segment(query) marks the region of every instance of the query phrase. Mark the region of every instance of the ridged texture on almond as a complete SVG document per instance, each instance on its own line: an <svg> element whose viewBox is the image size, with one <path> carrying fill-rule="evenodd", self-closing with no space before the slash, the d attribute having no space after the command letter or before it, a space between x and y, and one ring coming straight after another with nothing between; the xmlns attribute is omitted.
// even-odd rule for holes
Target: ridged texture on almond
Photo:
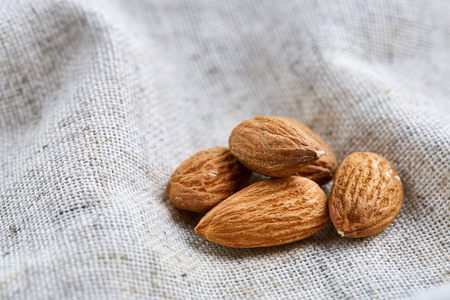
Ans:
<svg viewBox="0 0 450 300"><path fill-rule="evenodd" d="M390 162L379 155L369 152L362 153L354 153L348 156L340 165L335 175L333 184L328 201L331 219L336 229L341 236L353 238L363 237L373 235L378 233L385 229L395 218L398 214L403 202L403 186L397 172Z"/></svg>
<svg viewBox="0 0 450 300"><path fill-rule="evenodd" d="M215 147L210 149L198 152L183 162L172 174L166 187L166 192L169 198L175 207L184 210L202 213L206 212L219 203L246 185L251 175L250 171L237 161L230 151L228 147Z"/></svg>
<svg viewBox="0 0 450 300"><path fill-rule="evenodd" d="M257 182L238 192L222 202L207 213L201 220L195 229L195 232L210 241L224 246L240 248L247 248L271 246L289 243L311 236L325 226L329 220L326 195L315 182L303 177L292 176L287 178L271 179Z"/></svg>
<svg viewBox="0 0 450 300"><path fill-rule="evenodd" d="M289 118L285 117L280 117L290 122L301 129L314 139L321 147L325 153L319 159L308 165L302 168L296 175L306 177L314 181L320 185L326 184L332 180L335 171L337 167L337 160L333 152L327 143L319 135L312 131L309 127L302 123L294 119Z"/></svg>
<svg viewBox="0 0 450 300"><path fill-rule="evenodd" d="M301 129L287 121L277 117L265 116L261 116L246 120L234 128L229 139L229 144L232 154L243 164L252 171L268 176L275 177L285 177L296 173L304 166L317 160L324 152L318 143Z"/></svg>

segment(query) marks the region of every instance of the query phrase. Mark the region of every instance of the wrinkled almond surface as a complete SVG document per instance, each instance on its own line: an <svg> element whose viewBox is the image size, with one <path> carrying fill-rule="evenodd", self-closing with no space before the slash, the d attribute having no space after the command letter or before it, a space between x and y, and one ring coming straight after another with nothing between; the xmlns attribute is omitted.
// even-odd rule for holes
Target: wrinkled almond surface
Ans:
<svg viewBox="0 0 450 300"><path fill-rule="evenodd" d="M333 184L328 201L331 219L336 229L341 236L353 238L368 236L376 234L385 229L395 218L399 212L403 202L403 186L397 172L391 163L379 155L369 152L362 153L354 153L345 158L336 172Z"/></svg>
<svg viewBox="0 0 450 300"><path fill-rule="evenodd" d="M323 155L324 151L315 140L297 126L295 126L290 122L278 117L266 116L260 116L244 121L234 128L229 139L229 144L232 154L244 165L250 170L267 176L276 177L285 177L297 173L302 167L315 161Z"/></svg>
<svg viewBox="0 0 450 300"><path fill-rule="evenodd" d="M207 150L201 151L195 154L183 162L172 174L166 187L166 192L173 205L179 209L202 213L206 212L223 200L246 185L252 173L238 162L231 153L228 147L215 147Z"/></svg>
<svg viewBox="0 0 450 300"><path fill-rule="evenodd" d="M327 224L329 220L326 195L316 183L306 178L294 176L284 178L264 180L254 183L233 195L216 206L203 217L195 229L195 232L210 241L224 246L240 248L247 248L271 246L289 243L311 236Z"/></svg>
<svg viewBox="0 0 450 300"><path fill-rule="evenodd" d="M293 123L305 132L315 140L321 147L325 152L319 159L304 167L300 169L296 175L306 177L314 181L320 185L325 184L332 180L335 171L337 167L337 160L333 152L329 146L324 139L314 132L307 126L297 120L285 117L279 117Z"/></svg>

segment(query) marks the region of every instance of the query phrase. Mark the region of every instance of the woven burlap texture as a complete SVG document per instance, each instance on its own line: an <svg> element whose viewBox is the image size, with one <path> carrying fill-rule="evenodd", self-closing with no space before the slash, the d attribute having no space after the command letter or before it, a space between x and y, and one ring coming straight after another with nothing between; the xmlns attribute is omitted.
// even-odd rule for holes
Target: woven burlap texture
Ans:
<svg viewBox="0 0 450 300"><path fill-rule="evenodd" d="M450 133L450 1L443 1L242 1L138 1L12 0L1 3L0 31L0 299L404 299L433 292L450 282L449 217ZM233 249L213 244L193 233L200 217L174 209L163 190L170 175L181 162L197 151L227 143L231 129L243 120L262 114L290 116L310 126L328 141L340 162L352 152L373 151L389 159L399 172L405 187L404 205L395 222L377 236L359 239L340 238L330 224L312 237L284 246L254 249Z"/></svg>

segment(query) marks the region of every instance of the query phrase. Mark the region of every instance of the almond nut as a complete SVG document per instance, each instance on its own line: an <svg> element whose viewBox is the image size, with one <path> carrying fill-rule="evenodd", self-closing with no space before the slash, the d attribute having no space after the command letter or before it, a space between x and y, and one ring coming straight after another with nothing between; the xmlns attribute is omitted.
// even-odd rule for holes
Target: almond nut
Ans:
<svg viewBox="0 0 450 300"><path fill-rule="evenodd" d="M391 163L381 156L370 152L354 153L345 158L336 172L333 185L329 197L328 202L331 219L336 229L341 236L346 237L355 238L368 236L376 234L383 230L395 219L399 212L403 202L403 186L397 172Z"/></svg>
<svg viewBox="0 0 450 300"><path fill-rule="evenodd" d="M324 151L316 141L297 126L292 125L292 123L277 117L267 116L260 116L244 121L234 128L229 139L229 144L232 154L244 165L250 170L267 176L276 177L285 177L297 173L302 167L315 161L323 155Z"/></svg>
<svg viewBox="0 0 450 300"><path fill-rule="evenodd" d="M329 146L324 139L314 132L307 126L297 120L285 117L279 117L288 121L297 126L305 132L317 142L325 152L319 159L304 167L300 169L296 175L306 177L314 181L320 185L326 184L332 180L335 171L337 167L337 160L333 152Z"/></svg>
<svg viewBox="0 0 450 300"><path fill-rule="evenodd" d="M166 187L166 192L173 205L179 209L202 213L206 212L219 203L246 185L252 173L238 162L231 153L228 147L215 147L207 150L201 151L195 154L183 162L172 174Z"/></svg>
<svg viewBox="0 0 450 300"><path fill-rule="evenodd" d="M197 234L212 242L229 247L247 248L271 246L289 243L311 236L325 226L329 220L326 195L316 183L306 178L294 176L284 178L263 180L255 183L243 189L222 202L207 213L200 221L195 230Z"/></svg>

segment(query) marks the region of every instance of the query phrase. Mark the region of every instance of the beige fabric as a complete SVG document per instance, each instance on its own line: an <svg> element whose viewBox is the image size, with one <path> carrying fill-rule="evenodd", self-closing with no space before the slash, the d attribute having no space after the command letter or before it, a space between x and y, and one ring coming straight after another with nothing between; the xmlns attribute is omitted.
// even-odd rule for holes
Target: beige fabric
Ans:
<svg viewBox="0 0 450 300"><path fill-rule="evenodd" d="M239 1L102 1L13 0L2 2L0 26L0 299L396 299L448 294L449 288L434 289L450 283L449 217L450 185L450 1L444 1ZM373 151L389 159L400 173L405 189L405 204L394 223L377 236L353 240L338 237L331 224L312 237L286 246L260 249L232 249L212 244L192 232L199 217L174 210L163 190L172 171L192 153L217 145L226 145L230 131L242 120L262 114L284 115L308 124L328 141L340 161L353 151Z"/></svg>

